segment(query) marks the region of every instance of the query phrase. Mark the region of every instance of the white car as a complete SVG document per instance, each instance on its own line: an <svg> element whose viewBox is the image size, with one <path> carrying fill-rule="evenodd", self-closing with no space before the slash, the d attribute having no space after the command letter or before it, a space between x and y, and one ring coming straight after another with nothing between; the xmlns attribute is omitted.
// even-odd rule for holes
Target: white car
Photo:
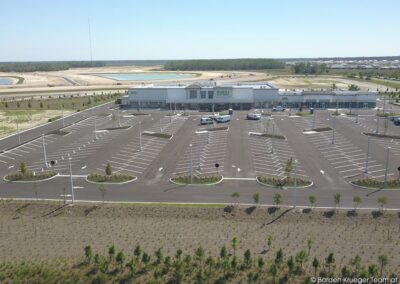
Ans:
<svg viewBox="0 0 400 284"><path fill-rule="evenodd" d="M208 117L202 117L200 120L200 124L203 125L213 124L214 122L212 118Z"/></svg>
<svg viewBox="0 0 400 284"><path fill-rule="evenodd" d="M261 114L257 113L248 113L247 115L247 119L250 120L260 120L261 118Z"/></svg>
<svg viewBox="0 0 400 284"><path fill-rule="evenodd" d="M225 123L230 121L231 116L229 115L221 115L217 117L216 120L219 123Z"/></svg>
<svg viewBox="0 0 400 284"><path fill-rule="evenodd" d="M286 111L284 110L286 109L281 106L275 106L277 107L273 107L273 111L276 112L281 112Z"/></svg>

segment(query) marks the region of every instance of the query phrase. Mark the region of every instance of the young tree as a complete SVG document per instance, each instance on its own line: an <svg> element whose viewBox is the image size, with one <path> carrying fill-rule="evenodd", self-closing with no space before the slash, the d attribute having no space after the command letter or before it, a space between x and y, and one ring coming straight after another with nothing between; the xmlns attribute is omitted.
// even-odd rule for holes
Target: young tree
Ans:
<svg viewBox="0 0 400 284"><path fill-rule="evenodd" d="M354 196L353 199L354 207L354 211L355 211L357 210L359 205L362 201L361 197L358 196Z"/></svg>
<svg viewBox="0 0 400 284"><path fill-rule="evenodd" d="M385 267L388 263L388 259L386 255L380 255L378 258L380 265L380 277L382 277L383 273L384 266Z"/></svg>
<svg viewBox="0 0 400 284"><path fill-rule="evenodd" d="M273 199L275 204L279 209L279 206L282 202L282 194L278 193L277 193L275 195L274 193Z"/></svg>
<svg viewBox="0 0 400 284"><path fill-rule="evenodd" d="M276 256L274 262L278 267L282 265L284 260L284 254L282 250L283 249L279 249L276 254Z"/></svg>
<svg viewBox="0 0 400 284"><path fill-rule="evenodd" d="M228 254L227 255L227 250L225 246L225 245L221 248L220 253L220 257L223 259L227 258Z"/></svg>
<svg viewBox="0 0 400 284"><path fill-rule="evenodd" d="M84 249L86 261L88 263L90 263L92 258L92 249L90 245L89 245L84 248Z"/></svg>
<svg viewBox="0 0 400 284"><path fill-rule="evenodd" d="M20 171L22 175L25 175L27 172L27 167L26 162L22 161L20 164Z"/></svg>
<svg viewBox="0 0 400 284"><path fill-rule="evenodd" d="M108 251L109 259L110 262L114 261L116 250L115 246L113 244L109 249Z"/></svg>
<svg viewBox="0 0 400 284"><path fill-rule="evenodd" d="M196 257L198 262L199 262L201 268L204 257L205 253L203 248L201 246L197 248L195 252Z"/></svg>
<svg viewBox="0 0 400 284"><path fill-rule="evenodd" d="M278 271L278 270L275 264L272 264L270 267L269 271L270 273L273 277L273 283L276 283L276 278Z"/></svg>
<svg viewBox="0 0 400 284"><path fill-rule="evenodd" d="M234 237L231 242L232 247L234 254L235 257L236 255L236 253L238 242L236 237Z"/></svg>
<svg viewBox="0 0 400 284"><path fill-rule="evenodd" d="M325 260L326 265L328 268L328 273L330 273L331 269L331 267L335 262L334 254L332 253L331 252Z"/></svg>
<svg viewBox="0 0 400 284"><path fill-rule="evenodd" d="M286 163L285 170L287 178L288 182L289 181L290 175L293 169L293 158L289 158L291 159L288 159Z"/></svg>
<svg viewBox="0 0 400 284"><path fill-rule="evenodd" d="M252 260L252 258L251 253L249 249L247 249L244 254L244 262L247 268L249 268L251 264Z"/></svg>
<svg viewBox="0 0 400 284"><path fill-rule="evenodd" d="M260 194L261 193L257 192L255 194L254 192L253 198L254 202L256 205L257 206L260 202Z"/></svg>
<svg viewBox="0 0 400 284"><path fill-rule="evenodd" d="M311 237L307 239L307 244L308 252L307 254L309 257L311 249L312 248L312 244L313 242Z"/></svg>
<svg viewBox="0 0 400 284"><path fill-rule="evenodd" d="M100 185L98 188L101 193L102 197L102 202L104 206L105 200L105 195L107 190L106 189L105 185Z"/></svg>
<svg viewBox="0 0 400 284"><path fill-rule="evenodd" d="M139 260L142 253L141 247L138 245L137 245L134 250L134 255L137 260Z"/></svg>
<svg viewBox="0 0 400 284"><path fill-rule="evenodd" d="M34 182L33 187L33 188L35 195L37 201L38 199L38 187L37 182Z"/></svg>
<svg viewBox="0 0 400 284"><path fill-rule="evenodd" d="M232 197L234 201L234 205L238 205L238 200L240 197L240 193L236 192L234 192L231 194L231 198Z"/></svg>
<svg viewBox="0 0 400 284"><path fill-rule="evenodd" d="M377 201L381 208L381 212L383 213L384 209L384 207L387 203L387 198L384 196L382 196L378 198Z"/></svg>
<svg viewBox="0 0 400 284"><path fill-rule="evenodd" d="M121 250L116 256L116 258L115 258L117 263L120 267L121 271L122 270L124 262L125 262L125 256Z"/></svg>
<svg viewBox="0 0 400 284"><path fill-rule="evenodd" d="M272 242L274 239L273 235L269 234L267 237L267 242L268 250L272 249L271 248Z"/></svg>
<svg viewBox="0 0 400 284"><path fill-rule="evenodd" d="M309 201L311 205L311 208L314 208L316 203L316 196L312 195L309 196Z"/></svg>
<svg viewBox="0 0 400 284"><path fill-rule="evenodd" d="M112 175L112 171L111 164L108 162L106 166L105 172L107 176L111 176Z"/></svg>
<svg viewBox="0 0 400 284"><path fill-rule="evenodd" d="M303 250L300 251L300 252L296 254L295 258L296 262L298 262L300 265L302 271L303 269L303 265L306 261L307 263L308 258L307 253Z"/></svg>
<svg viewBox="0 0 400 284"><path fill-rule="evenodd" d="M341 194L339 193L334 193L333 198L334 196L335 209L337 209L340 204L341 196Z"/></svg>
<svg viewBox="0 0 400 284"><path fill-rule="evenodd" d="M312 265L314 269L314 277L316 277L318 269L320 265L320 264L317 258L315 257L313 260Z"/></svg>
<svg viewBox="0 0 400 284"><path fill-rule="evenodd" d="M163 262L164 256L162 251L160 247L155 253L156 259L156 263L159 265Z"/></svg>

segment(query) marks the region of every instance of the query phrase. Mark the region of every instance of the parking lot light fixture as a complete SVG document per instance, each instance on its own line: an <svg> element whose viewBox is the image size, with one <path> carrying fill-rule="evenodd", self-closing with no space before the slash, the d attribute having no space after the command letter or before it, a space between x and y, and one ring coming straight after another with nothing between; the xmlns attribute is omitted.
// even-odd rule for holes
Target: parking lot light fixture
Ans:
<svg viewBox="0 0 400 284"><path fill-rule="evenodd" d="M372 137L368 136L367 141L367 150L366 155L365 170L364 172L367 174L368 174L368 168L369 160L370 144L370 138Z"/></svg>
<svg viewBox="0 0 400 284"><path fill-rule="evenodd" d="M316 111L314 110L313 116L313 120L312 129L315 129L316 117Z"/></svg>
<svg viewBox="0 0 400 284"><path fill-rule="evenodd" d="M295 171L297 162L296 158L293 162L293 176L294 180L293 197L293 208L295 209L297 205L297 177Z"/></svg>
<svg viewBox="0 0 400 284"><path fill-rule="evenodd" d="M142 151L142 136L141 125L141 121L139 121L139 141L140 151Z"/></svg>
<svg viewBox="0 0 400 284"><path fill-rule="evenodd" d="M192 144L189 144L190 150L190 182L193 183L193 168L192 153Z"/></svg>
<svg viewBox="0 0 400 284"><path fill-rule="evenodd" d="M72 167L71 162L72 158L70 156L69 160L70 176L71 192L72 200L72 204L74 204L74 187L73 182L72 171Z"/></svg>
<svg viewBox="0 0 400 284"><path fill-rule="evenodd" d="M98 139L97 132L96 117L94 117L94 127L95 139L97 140Z"/></svg>
<svg viewBox="0 0 400 284"><path fill-rule="evenodd" d="M375 131L378 135L379 131L379 124L380 118L378 113L377 115L377 119L376 122L377 120L376 131Z"/></svg>
<svg viewBox="0 0 400 284"><path fill-rule="evenodd" d="M16 122L17 128L18 142L20 144L21 144L21 140L19 128L19 123L17 118Z"/></svg>
<svg viewBox="0 0 400 284"><path fill-rule="evenodd" d="M45 136L46 135L42 134L42 143L43 147L44 159L45 166L46 168L48 167L47 158L45 143Z"/></svg>
<svg viewBox="0 0 400 284"><path fill-rule="evenodd" d="M389 162L389 156L390 148L392 147L387 147L386 152L386 159L385 170L384 183L384 187L388 186L387 185L388 168Z"/></svg>
<svg viewBox="0 0 400 284"><path fill-rule="evenodd" d="M334 117L332 117L332 144L335 144L335 130L336 118Z"/></svg>

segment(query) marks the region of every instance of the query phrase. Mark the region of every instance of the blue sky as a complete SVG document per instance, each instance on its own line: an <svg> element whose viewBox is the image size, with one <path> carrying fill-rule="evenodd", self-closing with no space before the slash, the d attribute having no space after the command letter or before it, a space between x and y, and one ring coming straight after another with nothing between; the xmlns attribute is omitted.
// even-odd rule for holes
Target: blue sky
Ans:
<svg viewBox="0 0 400 284"><path fill-rule="evenodd" d="M96 0L16 0L10 1L0 0L0 61L77 60L90 60L88 29L88 17L91 23L93 51L93 60L134 59L169 59L263 57L270 58L300 57L371 56L400 55L400 1L396 0L258 0L163 0L112 0L106 1Z"/></svg>

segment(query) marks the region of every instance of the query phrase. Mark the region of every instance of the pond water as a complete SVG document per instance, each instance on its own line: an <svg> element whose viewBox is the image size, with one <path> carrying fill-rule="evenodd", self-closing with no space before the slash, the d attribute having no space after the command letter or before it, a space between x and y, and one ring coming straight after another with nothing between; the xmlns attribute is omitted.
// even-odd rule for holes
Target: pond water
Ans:
<svg viewBox="0 0 400 284"><path fill-rule="evenodd" d="M144 72L142 73L106 73L96 74L99 76L115 80L122 81L148 81L165 80L169 80L182 79L191 78L195 76L194 74L182 73L172 73Z"/></svg>
<svg viewBox="0 0 400 284"><path fill-rule="evenodd" d="M12 80L8 78L0 77L0 85L10 85L12 84Z"/></svg>

